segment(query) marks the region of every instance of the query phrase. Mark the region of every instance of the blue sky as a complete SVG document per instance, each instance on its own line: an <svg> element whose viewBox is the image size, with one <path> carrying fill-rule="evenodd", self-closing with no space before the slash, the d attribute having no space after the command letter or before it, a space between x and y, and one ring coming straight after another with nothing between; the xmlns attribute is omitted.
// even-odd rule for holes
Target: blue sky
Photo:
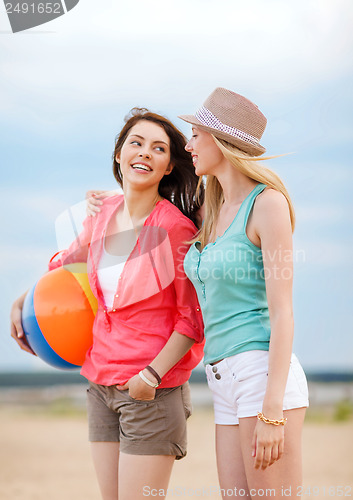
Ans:
<svg viewBox="0 0 353 500"><path fill-rule="evenodd" d="M45 25L17 34L11 34L4 6L0 3L0 81L1 209L0 370L42 369L43 363L20 351L9 336L9 311L13 299L32 285L45 270L47 261L56 250L55 221L67 208L80 202L88 188L115 188L115 182L111 172L111 154L115 137L122 125L124 116L132 106L145 106L166 115L189 136L191 130L176 115L195 111L215 87L223 86L242 94L256 102L269 120L262 142L270 154L295 153L272 161L268 164L283 178L293 198L297 213L297 228L294 236L295 248L305 253L305 261L297 262L294 288L295 330L295 351L306 369L353 369L352 300L353 199L351 195L353 176L351 159L353 98L352 94L353 6L349 0L301 0L294 2L252 0L246 3L235 0L203 0L164 2L158 0L127 2L82 0L71 12Z"/></svg>

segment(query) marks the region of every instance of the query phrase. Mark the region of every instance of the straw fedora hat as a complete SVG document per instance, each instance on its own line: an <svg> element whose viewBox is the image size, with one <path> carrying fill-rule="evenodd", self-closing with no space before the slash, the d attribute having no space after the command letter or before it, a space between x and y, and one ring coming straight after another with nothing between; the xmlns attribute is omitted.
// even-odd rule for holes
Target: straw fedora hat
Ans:
<svg viewBox="0 0 353 500"><path fill-rule="evenodd" d="M266 126L267 120L255 104L244 97L227 89L218 87L214 90L206 100L201 108L193 115L182 115L178 117L183 120L194 125L235 146L240 150L252 156L258 156L265 153L266 149L259 142L262 136Z"/></svg>

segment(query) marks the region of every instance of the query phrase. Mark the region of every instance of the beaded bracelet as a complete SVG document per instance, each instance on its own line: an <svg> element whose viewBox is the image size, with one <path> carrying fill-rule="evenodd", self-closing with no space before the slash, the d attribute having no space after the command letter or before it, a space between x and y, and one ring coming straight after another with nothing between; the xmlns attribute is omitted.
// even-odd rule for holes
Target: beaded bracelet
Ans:
<svg viewBox="0 0 353 500"><path fill-rule="evenodd" d="M287 421L287 418L283 418L280 420L272 420L265 417L262 412L260 412L257 414L257 418L267 424L270 424L278 426L279 425L285 425Z"/></svg>

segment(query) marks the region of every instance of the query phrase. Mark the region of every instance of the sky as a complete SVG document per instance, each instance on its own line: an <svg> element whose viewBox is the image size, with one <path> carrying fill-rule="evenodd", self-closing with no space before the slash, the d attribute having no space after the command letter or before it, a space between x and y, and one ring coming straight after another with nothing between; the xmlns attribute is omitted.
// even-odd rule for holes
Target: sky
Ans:
<svg viewBox="0 0 353 500"><path fill-rule="evenodd" d="M132 2L83 0L67 14L41 26L15 34L11 32L4 5L0 3L0 127L1 205L0 370L41 370L47 368L43 362L21 351L10 337L9 313L13 300L29 288L46 270L48 260L57 251L56 222L69 207L77 205L84 212L84 197L87 189L116 188L110 162L115 138L122 126L124 117L133 106L144 106L167 116L189 137L191 128L176 116L195 112L215 87L225 87L244 95L257 104L269 121L261 142L270 154L294 153L268 161L268 165L282 177L292 197L297 216L294 244L296 254L294 290L295 335L294 349L306 370L353 370L352 300L353 199L351 193L353 177L351 147L353 136L352 54L353 50L353 6L350 0L301 0L284 2L280 0L220 0L136 1Z"/></svg>

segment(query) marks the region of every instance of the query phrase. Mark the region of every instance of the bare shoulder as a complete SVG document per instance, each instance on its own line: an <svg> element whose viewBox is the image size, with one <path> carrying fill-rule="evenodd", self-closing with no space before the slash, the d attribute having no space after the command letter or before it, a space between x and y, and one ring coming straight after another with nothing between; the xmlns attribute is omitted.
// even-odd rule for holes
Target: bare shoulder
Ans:
<svg viewBox="0 0 353 500"><path fill-rule="evenodd" d="M253 216L254 223L257 234L261 234L264 232L273 231L276 229L291 227L289 206L286 197L280 192L271 188L267 188L257 196L256 201L254 205Z"/></svg>
<svg viewBox="0 0 353 500"><path fill-rule="evenodd" d="M280 192L270 187L266 187L262 193L257 196L255 206L254 204L254 209L258 208L258 210L262 212L264 211L274 211L283 209L288 210L288 203L284 195Z"/></svg>
<svg viewBox="0 0 353 500"><path fill-rule="evenodd" d="M289 208L287 200L285 196L281 192L271 188L267 187L257 196L256 201L254 205L254 213L255 217L261 217L276 216L277 219L281 214L284 216L289 216Z"/></svg>

